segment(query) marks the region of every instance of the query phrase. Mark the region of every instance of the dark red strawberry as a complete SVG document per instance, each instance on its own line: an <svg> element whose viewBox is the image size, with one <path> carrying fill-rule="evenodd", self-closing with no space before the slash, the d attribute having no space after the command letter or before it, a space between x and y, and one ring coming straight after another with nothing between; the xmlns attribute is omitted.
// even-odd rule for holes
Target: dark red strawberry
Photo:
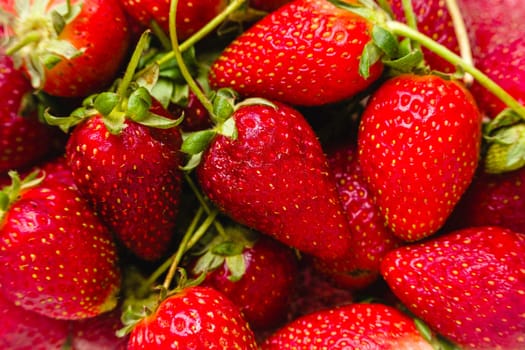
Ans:
<svg viewBox="0 0 525 350"><path fill-rule="evenodd" d="M297 111L283 104L277 103L272 106L265 104L252 104L240 106L232 115L238 134L236 138L217 135L203 155L202 160L197 169L197 175L203 191L220 209L236 221L304 252L323 258L331 259L343 256L350 247L350 235L345 215L342 210L334 181L330 175L326 158L315 134L303 116Z"/></svg>
<svg viewBox="0 0 525 350"><path fill-rule="evenodd" d="M261 350L269 350L294 349L299 350L314 349L331 349L335 350L352 349L412 349L429 350L434 349L418 331L413 320L395 308L381 304L369 304L359 303L318 311L304 316L288 324L269 337L261 346Z"/></svg>
<svg viewBox="0 0 525 350"><path fill-rule="evenodd" d="M131 332L127 350L144 349L171 349L175 348L184 349L257 349L253 333L236 306L219 292L209 287L189 287L164 299L153 313L137 323Z"/></svg>
<svg viewBox="0 0 525 350"><path fill-rule="evenodd" d="M95 317L71 322L71 348L74 350L126 350L128 340L128 336L120 337L116 335L117 331L123 327L120 317L122 312L117 308L114 310Z"/></svg>
<svg viewBox="0 0 525 350"><path fill-rule="evenodd" d="M182 159L179 151L181 143L181 132L175 127L160 129L140 124L130 119L123 120L122 130L113 133L109 131L102 115L99 113L90 117L74 128L66 147L66 156L73 173L77 186L103 220L129 249L140 258L147 260L157 260L166 253L174 236L179 203L182 173L180 169ZM153 102L150 112L173 122L171 115L157 103Z"/></svg>
<svg viewBox="0 0 525 350"><path fill-rule="evenodd" d="M187 132L203 130L211 127L212 123L208 112L192 91L188 87L188 96L186 102L179 104L169 104L168 110L174 115L181 115L183 114L184 118L180 126L182 130Z"/></svg>
<svg viewBox="0 0 525 350"><path fill-rule="evenodd" d="M363 288L369 285L379 277L379 264L386 253L402 243L387 227L384 219L375 203L362 174L357 155L357 144L351 139L333 147L328 152L328 160L331 171L335 178L340 200L346 213L352 236L353 246L343 258L329 261L316 259L316 268L331 277L338 285L348 288Z"/></svg>
<svg viewBox="0 0 525 350"><path fill-rule="evenodd" d="M406 306L411 311L439 333L456 342L465 349L523 349L525 345L525 324L524 320L525 308L525 235L500 227L486 227L471 228L453 232L430 241L400 248L387 254L381 266L382 274L393 291Z"/></svg>
<svg viewBox="0 0 525 350"><path fill-rule="evenodd" d="M176 26L178 39L186 39L204 26L224 9L228 4L228 0L193 0L189 1L179 1L177 8ZM120 0L124 8L133 19L145 27L151 27L154 20L166 34L169 33L169 20L170 0L144 0L140 1L128 0Z"/></svg>
<svg viewBox="0 0 525 350"><path fill-rule="evenodd" d="M6 299L0 293L0 316L2 319L2 327L0 327L0 349L13 350L40 350L63 349L67 341L69 334L70 326L68 321L52 319L24 309L15 305Z"/></svg>
<svg viewBox="0 0 525 350"><path fill-rule="evenodd" d="M408 241L413 241L432 235L440 229L471 182L478 163L481 140L481 115L471 94L460 83L431 75L418 76L411 74L404 74L391 79L383 84L372 96L362 116L358 138L359 160L363 174L389 227L396 236Z"/></svg>
<svg viewBox="0 0 525 350"><path fill-rule="evenodd" d="M9 45L7 52L13 54L16 61L24 65L31 78L33 86L52 95L67 97L82 97L98 91L114 81L127 55L130 37L127 20L118 0L93 0L71 1L70 11L67 11L69 2L62 0L54 0L47 4L40 0L33 0L28 7L14 7L10 0L2 0L2 5L11 14L9 24ZM41 32L39 36L30 40L30 33Z"/></svg>
<svg viewBox="0 0 525 350"><path fill-rule="evenodd" d="M256 96L277 100L293 105L323 105L340 101L351 97L365 89L380 76L383 67L380 61L370 67L370 75L365 79L359 73L358 66L364 47L370 40L369 32L371 25L367 20L346 10L339 8L325 0L295 0L268 15L243 33L225 49L210 69L210 81L213 88L230 87L245 96Z"/></svg>
<svg viewBox="0 0 525 350"><path fill-rule="evenodd" d="M0 49L0 94L1 98L0 103L0 173L5 173L9 170L13 170L31 167L54 151L56 134L54 130L39 121L36 110L26 103L31 102L33 90L29 82L21 71L14 68L12 59Z"/></svg>
<svg viewBox="0 0 525 350"><path fill-rule="evenodd" d="M296 255L290 248L266 236L261 235L251 240L247 235L244 228L229 227L226 231L230 236L225 238L220 235L208 246L207 253L199 258L193 270L194 274L207 273L203 284L214 288L221 292L239 307L244 317L252 329L267 329L278 326L285 320L294 289L298 269Z"/></svg>
<svg viewBox="0 0 525 350"><path fill-rule="evenodd" d="M65 319L77 319L91 317L112 309L116 304L116 296L120 287L120 272L117 266L116 248L111 235L82 197L69 174L67 180L62 176L61 181L44 179L38 185L30 181L31 177L27 177L20 187L15 175L13 185L4 189L2 195L9 199L6 207L2 207L0 213L0 290L7 299L19 306L49 317Z"/></svg>
<svg viewBox="0 0 525 350"><path fill-rule="evenodd" d="M249 0L249 4L252 8L263 11L270 12L277 10L280 7L292 1L290 0Z"/></svg>

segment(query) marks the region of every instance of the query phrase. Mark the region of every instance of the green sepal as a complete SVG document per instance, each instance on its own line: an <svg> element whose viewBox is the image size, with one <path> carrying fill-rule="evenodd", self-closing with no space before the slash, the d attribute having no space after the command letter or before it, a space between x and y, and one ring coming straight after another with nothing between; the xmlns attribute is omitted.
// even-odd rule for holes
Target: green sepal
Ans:
<svg viewBox="0 0 525 350"><path fill-rule="evenodd" d="M145 87L139 87L131 93L128 99L127 104L127 113L130 118L138 123L147 117L152 104L152 99L150 94Z"/></svg>
<svg viewBox="0 0 525 350"><path fill-rule="evenodd" d="M228 256L225 257L225 263L230 273L228 276L228 280L235 282L240 280L244 275L246 271L247 266L243 255L241 253L236 255Z"/></svg>
<svg viewBox="0 0 525 350"><path fill-rule="evenodd" d="M2 221L5 215L9 208L19 197L24 190L34 187L38 185L42 182L45 177L45 173L40 170L41 169L36 169L21 179L17 171L11 171L7 172L11 180L10 184L5 186L0 189L0 222Z"/></svg>
<svg viewBox="0 0 525 350"><path fill-rule="evenodd" d="M370 0L360 0L359 3L348 3L344 1L340 0L327 0L333 4L337 7L346 10L364 18L374 23L382 23L387 19L384 15L384 11L378 11L379 6Z"/></svg>
<svg viewBox="0 0 525 350"><path fill-rule="evenodd" d="M382 50L387 57L397 57L399 49L398 48L399 45L398 40L395 35L394 35L388 30L384 28L379 25L374 25L372 31L372 38L376 46Z"/></svg>
<svg viewBox="0 0 525 350"><path fill-rule="evenodd" d="M210 99L212 103L213 109L212 120L215 124L219 124L230 118L235 110L235 105L238 95L233 89L226 88L222 88L214 92Z"/></svg>
<svg viewBox="0 0 525 350"><path fill-rule="evenodd" d="M187 154L192 155L198 154L203 152L208 146L217 133L217 131L213 129L207 129L183 134L183 142L181 147L181 151Z"/></svg>
<svg viewBox="0 0 525 350"><path fill-rule="evenodd" d="M506 108L495 117L489 122L485 124L484 131L484 135L489 138L494 131L503 127L507 127L524 121L522 117L513 110L508 108Z"/></svg>
<svg viewBox="0 0 525 350"><path fill-rule="evenodd" d="M233 140L237 139L238 135L238 133L235 122L233 117L230 117L220 124L216 126L216 132L219 134L229 138Z"/></svg>
<svg viewBox="0 0 525 350"><path fill-rule="evenodd" d="M92 102L92 106L103 116L108 116L118 105L120 101L119 95L113 92L103 92L95 96Z"/></svg>
<svg viewBox="0 0 525 350"><path fill-rule="evenodd" d="M79 107L72 112L69 116L63 117L58 117L50 114L48 109L44 110L42 115L45 123L52 126L56 126L60 128L64 133L68 133L71 128L77 125L83 121L91 116L98 114L96 110L83 107Z"/></svg>
<svg viewBox="0 0 525 350"><path fill-rule="evenodd" d="M517 124L510 127L500 128L488 139L489 143L485 157L485 171L489 173L502 173L516 170L525 166L525 124Z"/></svg>
<svg viewBox="0 0 525 350"><path fill-rule="evenodd" d="M189 172L190 171L196 168L200 163L202 159L203 152L202 152L195 154L191 154L188 160L185 165L181 167L181 170Z"/></svg>
<svg viewBox="0 0 525 350"><path fill-rule="evenodd" d="M369 41L364 47L359 63L359 73L364 79L368 79L370 75L370 68L372 65L380 60L383 54L382 50L372 41Z"/></svg>
<svg viewBox="0 0 525 350"><path fill-rule="evenodd" d="M423 54L420 49L415 49L403 56L392 60L384 59L382 63L398 72L406 73L415 71L421 64L424 59Z"/></svg>

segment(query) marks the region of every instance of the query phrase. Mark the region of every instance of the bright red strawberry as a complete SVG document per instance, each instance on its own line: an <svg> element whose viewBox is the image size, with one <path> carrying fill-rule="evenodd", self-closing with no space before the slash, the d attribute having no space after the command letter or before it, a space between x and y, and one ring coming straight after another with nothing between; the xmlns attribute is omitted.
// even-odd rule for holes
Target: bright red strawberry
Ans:
<svg viewBox="0 0 525 350"><path fill-rule="evenodd" d="M427 242L400 248L389 253L385 258L381 266L382 274L393 291L412 312L441 334L456 342L465 349L499 349L512 350L523 349L525 345L525 272L525 235L497 227L480 227L456 231Z"/></svg>
<svg viewBox="0 0 525 350"><path fill-rule="evenodd" d="M459 54L459 46L454 27L453 21L445 1L439 0L413 0L412 5L417 22L418 30L449 49ZM448 73L452 73L456 71L456 67L432 51L423 47L423 52L425 56L425 60L431 69ZM403 0L389 0L396 19L402 21L406 21L403 6Z"/></svg>
<svg viewBox="0 0 525 350"><path fill-rule="evenodd" d="M331 277L338 285L348 288L363 288L369 285L379 277L379 264L385 254L402 243L387 227L385 221L375 203L362 174L357 155L357 144L352 140L337 145L328 151L328 160L331 172L335 178L340 200L346 213L352 235L353 247L343 258L329 261L316 259L316 268Z"/></svg>
<svg viewBox="0 0 525 350"><path fill-rule="evenodd" d="M9 25L10 29L9 33L10 47L7 52L13 51L14 58L24 66L31 78L34 87L53 95L67 97L82 97L98 91L113 82L127 56L130 37L127 20L118 0L85 0L71 1L72 9L68 14L66 0L53 0L47 5L41 0L31 0L29 6L13 7L11 0L0 1L11 14ZM42 33L35 39L24 41L29 34L36 32ZM16 51L10 49L21 41L24 45ZM57 17L58 13L62 16L60 22Z"/></svg>
<svg viewBox="0 0 525 350"><path fill-rule="evenodd" d="M245 228L231 228L227 230L232 238L217 237L208 248L208 253L202 256L197 262L193 272L199 274L209 270L202 285L206 285L214 288L221 292L239 307L244 317L252 329L267 329L281 325L286 316L294 289L298 269L296 255L290 248L262 234L253 240L247 240Z"/></svg>
<svg viewBox="0 0 525 350"><path fill-rule="evenodd" d="M404 349L421 349L430 350L434 348L427 342L419 332L411 318L392 307L380 304L363 304L359 303L323 310L306 315L288 324L269 337L261 346L261 350L272 350L293 349L297 350L316 349L331 349L335 350L350 349L389 349L393 350Z"/></svg>
<svg viewBox="0 0 525 350"><path fill-rule="evenodd" d="M277 100L293 105L322 105L337 102L351 97L365 89L381 75L383 63L379 62L371 66L369 78L365 79L359 74L358 67L364 46L370 41L369 33L371 26L367 20L346 10L338 8L326 0L295 0L268 15L247 30L226 48L210 68L210 81L213 88L230 87L245 96L256 96Z"/></svg>
<svg viewBox="0 0 525 350"><path fill-rule="evenodd" d="M373 95L362 116L358 138L359 160L364 177L376 199L377 204L389 227L396 236L408 241L414 241L431 235L440 229L471 182L477 166L481 141L481 115L470 93L459 83L431 75L420 76L405 74L391 79L383 84Z"/></svg>
<svg viewBox="0 0 525 350"><path fill-rule="evenodd" d="M234 139L218 134L203 155L202 160L197 169L197 175L203 191L221 210L236 221L304 252L323 258L331 259L343 256L350 247L350 236L346 218L339 201L335 183L329 172L327 161L320 144L309 124L298 111L283 104L277 103L273 106L262 104L241 105L232 116L236 125L238 136Z"/></svg>
<svg viewBox="0 0 525 350"><path fill-rule="evenodd" d="M31 167L54 151L56 133L53 129L38 121L36 110L25 110L28 106L24 104L30 101L33 90L29 82L21 71L14 68L12 59L0 50L0 94L1 98L0 103L0 173L5 173L9 170L13 170Z"/></svg>
<svg viewBox="0 0 525 350"><path fill-rule="evenodd" d="M6 209L1 207L0 216L0 290L7 299L19 306L49 317L64 319L77 319L91 317L114 308L116 304L116 295L120 287L120 272L117 265L116 247L109 232L94 213L73 183L71 174L65 179L63 171L61 180L45 180L31 187L23 185L18 192L15 180L12 188L4 188L4 193L11 199ZM47 171L53 167L48 165Z"/></svg>
<svg viewBox="0 0 525 350"><path fill-rule="evenodd" d="M127 350L144 349L153 349L157 350L172 349L215 349L219 350L226 349L257 349L253 333L236 306L219 292L209 287L189 287L164 299L153 313L140 321L131 332Z"/></svg>
<svg viewBox="0 0 525 350"><path fill-rule="evenodd" d="M120 317L122 312L117 307L116 309L93 318L85 319L71 322L71 348L74 350L126 350L129 336L119 337L115 333L123 327Z"/></svg>
<svg viewBox="0 0 525 350"><path fill-rule="evenodd" d="M173 238L179 204L182 176L180 168L182 159L180 151L181 139L180 131L175 127L160 129L143 125L129 119L124 120L121 132L110 133L101 114L96 114L75 127L66 145L66 156L77 186L103 220L129 249L140 258L147 260L157 260L166 253ZM170 120L172 116L155 101L149 111Z"/></svg>
<svg viewBox="0 0 525 350"><path fill-rule="evenodd" d="M176 24L178 39L186 39L204 26L224 9L228 5L228 0L193 0L189 1L178 1ZM169 33L169 18L170 0L144 0L140 1L130 0L120 0L127 13L136 21L145 27L151 27L153 20L163 29L166 34Z"/></svg>
<svg viewBox="0 0 525 350"><path fill-rule="evenodd" d="M38 350L63 349L67 341L69 333L69 322L65 320L52 319L24 309L15 305L6 299L0 293L0 316L2 319L2 327L0 327L0 348L12 350Z"/></svg>

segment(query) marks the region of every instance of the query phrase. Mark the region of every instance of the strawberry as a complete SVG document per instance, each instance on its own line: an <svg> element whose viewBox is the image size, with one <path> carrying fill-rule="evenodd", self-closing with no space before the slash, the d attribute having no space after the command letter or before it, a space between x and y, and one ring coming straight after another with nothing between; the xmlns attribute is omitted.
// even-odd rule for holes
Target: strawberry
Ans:
<svg viewBox="0 0 525 350"><path fill-rule="evenodd" d="M477 166L481 141L481 115L473 98L465 88L454 80L448 80L432 75L403 74L387 81L373 94L362 116L358 137L358 155L363 175L388 226L396 236L408 241L415 241L431 235L440 229L471 182Z"/></svg>
<svg viewBox="0 0 525 350"><path fill-rule="evenodd" d="M32 166L49 155L54 151L55 133L53 129L38 121L37 112L26 103L31 101L33 89L21 71L16 69L13 65L12 59L0 49L0 94L2 98L0 102L0 173L5 173L9 170L27 168Z"/></svg>
<svg viewBox="0 0 525 350"><path fill-rule="evenodd" d="M33 87L40 89L52 95L64 97L82 97L98 91L113 82L127 56L130 37L127 20L118 0L92 0L74 1L56 0L46 3L42 0L31 0L29 6L13 6L12 1L2 0L1 2L9 16L8 47L7 52L13 55L15 62L22 64L30 75ZM36 39L34 33L39 33Z"/></svg>
<svg viewBox="0 0 525 350"><path fill-rule="evenodd" d="M465 349L502 349L511 350L524 349L525 320L525 306L525 235L495 226L485 226L455 231L426 242L399 248L387 254L381 265L382 274L392 290L406 306L412 312L441 334L456 342Z"/></svg>
<svg viewBox="0 0 525 350"><path fill-rule="evenodd" d="M24 309L13 304L0 294L0 316L2 319L2 326L0 329L0 348L12 350L28 350L32 349L37 350L62 349L65 345L69 334L69 322L65 320L52 319Z"/></svg>
<svg viewBox="0 0 525 350"><path fill-rule="evenodd" d="M2 198L7 199L7 206L1 208L0 215L0 291L8 300L25 309L50 317L64 319L77 319L91 317L112 309L116 303L116 295L120 286L120 272L117 266L116 247L109 232L85 201L74 184L72 175L60 171L61 180L43 180L35 185L32 176L27 176L22 183L13 173L13 184L3 189ZM47 165L45 171L51 173L54 165Z"/></svg>
<svg viewBox="0 0 525 350"><path fill-rule="evenodd" d="M326 0L295 0L268 15L244 32L231 43L211 66L209 79L212 88L231 87L243 96L256 96L276 100L290 104L308 106L329 104L349 98L364 90L380 76L383 67L380 61L371 66L369 76L365 79L359 73L358 67L360 58L365 45L370 41L370 23L362 17L337 7Z"/></svg>
<svg viewBox="0 0 525 350"><path fill-rule="evenodd" d="M202 130L211 127L212 123L208 112L192 91L188 88L187 100L183 103L176 104L170 103L168 109L172 115L185 115L180 127L183 131L188 132Z"/></svg>
<svg viewBox="0 0 525 350"><path fill-rule="evenodd" d="M116 131L110 131L106 122L108 117L95 110L95 114L90 116L75 127L66 146L66 156L78 188L102 219L115 233L123 244L133 253L144 260L157 260L166 253L174 236L182 180L180 147L181 143L181 132L175 127L161 129L141 124L131 119L125 119ZM166 110L153 100L148 112L164 118L170 122L172 117ZM123 112L129 115L132 111Z"/></svg>
<svg viewBox="0 0 525 350"><path fill-rule="evenodd" d="M92 318L74 321L71 321L71 347L75 350L90 350L94 349L101 350L125 350L127 346L128 336L121 337L117 337L116 332L122 327L122 323L120 319L121 313L120 309L117 308L111 311Z"/></svg>
<svg viewBox="0 0 525 350"><path fill-rule="evenodd" d="M298 269L296 256L293 251L284 245L264 235L260 235L252 240L247 237L246 228L225 228L231 237L218 236L208 247L207 253L200 257L193 270L194 274L206 273L206 277L202 284L216 289L221 292L239 307L244 317L253 330L266 329L280 325L285 318L294 289L295 281Z"/></svg>
<svg viewBox="0 0 525 350"><path fill-rule="evenodd" d="M389 230L363 178L357 155L357 143L352 139L330 148L327 156L331 172L335 178L340 199L347 216L352 235L353 247L343 258L329 261L316 259L316 268L331 277L338 285L348 288L363 288L369 285L379 277L379 265L382 258L387 252L401 244L400 240Z"/></svg>
<svg viewBox="0 0 525 350"><path fill-rule="evenodd" d="M177 16L176 21L177 37L182 40L187 38L199 30L229 5L227 0L194 0L192 1L179 1L177 5ZM128 15L144 27L151 27L154 20L166 34L169 33L169 20L170 0L148 0L144 1L124 0L119 0Z"/></svg>
<svg viewBox="0 0 525 350"><path fill-rule="evenodd" d="M369 304L359 303L322 310L303 316L288 324L271 335L261 346L261 350L280 349L336 349L425 349L432 350L432 347L418 331L413 320L398 310L389 306L381 304Z"/></svg>
<svg viewBox="0 0 525 350"><path fill-rule="evenodd" d="M350 236L346 218L342 210L333 178L329 174L328 164L318 139L304 117L297 110L280 103L273 105L255 103L239 105L231 117L236 124L237 137L233 138L218 134L203 154L201 163L197 167L197 176L203 192L222 211L239 223L271 236L281 242L318 257L329 259L340 257L350 248Z"/></svg>
<svg viewBox="0 0 525 350"><path fill-rule="evenodd" d="M263 11L270 12L277 10L280 7L292 1L290 0L249 0L249 4L252 8Z"/></svg>
<svg viewBox="0 0 525 350"><path fill-rule="evenodd" d="M164 299L153 313L137 323L131 332L127 350L142 349L171 349L175 348L186 349L257 349L253 333L242 316L238 308L219 292L209 287L201 287L197 286L187 288Z"/></svg>

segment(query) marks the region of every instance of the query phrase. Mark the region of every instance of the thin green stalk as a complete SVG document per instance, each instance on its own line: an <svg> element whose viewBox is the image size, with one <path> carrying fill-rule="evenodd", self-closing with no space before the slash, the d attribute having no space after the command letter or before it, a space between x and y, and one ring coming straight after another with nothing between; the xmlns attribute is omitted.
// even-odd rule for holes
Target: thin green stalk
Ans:
<svg viewBox="0 0 525 350"><path fill-rule="evenodd" d="M417 31L418 29L417 22L417 18L415 14L413 9L412 0L402 0L402 5L407 25L411 28ZM420 44L417 42L413 43L416 48L420 48Z"/></svg>
<svg viewBox="0 0 525 350"><path fill-rule="evenodd" d="M385 26L395 34L409 38L416 41L449 62L459 67L464 71L472 75L475 80L495 95L510 108L518 114L525 120L525 107L523 106L515 99L489 77L481 71L471 64L467 63L464 59L453 52L444 46L436 42L429 37L417 31L403 23L395 21L387 21Z"/></svg>
<svg viewBox="0 0 525 350"><path fill-rule="evenodd" d="M134 77L136 69L139 64L141 57L145 50L149 42L150 36L150 31L145 31L141 36L131 57L121 82L120 83L117 90L117 94L120 96L125 96L128 88Z"/></svg>

